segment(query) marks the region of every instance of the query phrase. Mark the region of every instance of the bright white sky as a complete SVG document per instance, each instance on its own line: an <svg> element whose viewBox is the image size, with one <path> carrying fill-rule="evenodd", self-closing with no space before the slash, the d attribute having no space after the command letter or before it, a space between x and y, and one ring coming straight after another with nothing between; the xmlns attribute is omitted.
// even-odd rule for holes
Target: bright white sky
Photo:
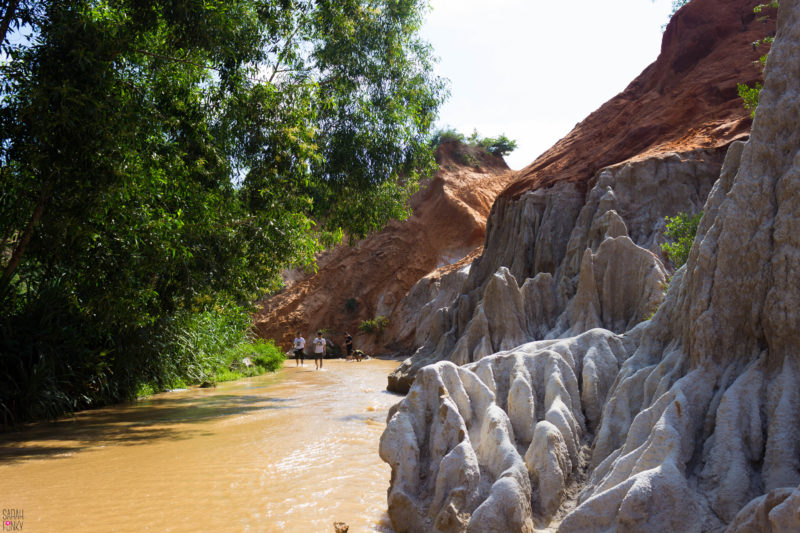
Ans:
<svg viewBox="0 0 800 533"><path fill-rule="evenodd" d="M431 0L432 8L422 32L440 59L437 68L438 74L450 80L450 97L440 110L439 127L452 127L467 135L476 128L484 136L496 136L502 133L517 141L519 147L505 159L511 168L519 169L529 164L599 106L620 92L658 56L664 26L671 10L671 0L571 0L567 2L546 2L542 0Z"/></svg>

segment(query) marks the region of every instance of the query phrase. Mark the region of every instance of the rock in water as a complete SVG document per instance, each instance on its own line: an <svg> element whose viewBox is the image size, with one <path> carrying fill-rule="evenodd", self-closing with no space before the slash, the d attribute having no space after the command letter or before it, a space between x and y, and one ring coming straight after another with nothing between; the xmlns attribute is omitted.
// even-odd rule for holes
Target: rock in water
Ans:
<svg viewBox="0 0 800 533"><path fill-rule="evenodd" d="M534 519L543 522L555 514L586 461L582 447L587 435L587 421L582 410L583 402L597 413L629 349L624 339L608 331L596 329L574 338L530 343L512 351L494 355L461 368L448 361L421 368L408 396L390 411L388 426L381 439L380 456L392 466L392 483L389 493L389 514L397 531L533 531ZM593 394L584 401L581 397L579 378Z"/></svg>
<svg viewBox="0 0 800 533"><path fill-rule="evenodd" d="M669 532L746 531L797 532L800 528L800 251L800 43L800 0L781 0L778 29L765 73L766 80L749 142L733 144L708 200L687 265L677 272L655 317L622 334L599 328L571 338L531 342L460 367L445 361L420 369L408 396L392 409L380 448L381 457L393 467L388 510L397 531L532 531L534 526L557 526L560 532L623 531ZM591 272L582 259L578 287L585 287L588 301L600 302L594 256L600 249L592 252ZM501 271L494 290L516 308L527 304L518 286ZM619 222L609 214L605 237L618 240ZM518 314L506 327L508 336L522 326ZM581 320L606 320L598 309Z"/></svg>

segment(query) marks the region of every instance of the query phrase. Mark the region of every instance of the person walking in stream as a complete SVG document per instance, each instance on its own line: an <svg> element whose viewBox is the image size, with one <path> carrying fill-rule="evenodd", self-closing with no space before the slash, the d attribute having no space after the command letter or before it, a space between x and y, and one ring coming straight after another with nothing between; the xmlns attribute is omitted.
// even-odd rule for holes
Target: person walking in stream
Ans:
<svg viewBox="0 0 800 533"><path fill-rule="evenodd" d="M304 366L304 358L305 340L300 332L297 332L296 336L293 342L294 353L296 362L296 366Z"/></svg>
<svg viewBox="0 0 800 533"><path fill-rule="evenodd" d="M345 336L346 359L347 360L352 360L353 354L353 340L351 335L346 331Z"/></svg>
<svg viewBox="0 0 800 533"><path fill-rule="evenodd" d="M317 337L313 340L314 350L315 369L322 369L323 364L323 360L326 350L326 341L323 337L321 332L317 332Z"/></svg>

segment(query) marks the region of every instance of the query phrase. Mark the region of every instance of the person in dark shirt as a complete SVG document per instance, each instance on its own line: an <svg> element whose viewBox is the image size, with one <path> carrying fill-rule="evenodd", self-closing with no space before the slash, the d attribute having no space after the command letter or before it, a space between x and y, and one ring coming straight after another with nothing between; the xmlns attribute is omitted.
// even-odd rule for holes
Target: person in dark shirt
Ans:
<svg viewBox="0 0 800 533"><path fill-rule="evenodd" d="M348 333L346 331L345 336L346 359L348 360L352 359L353 345L353 341L352 336Z"/></svg>

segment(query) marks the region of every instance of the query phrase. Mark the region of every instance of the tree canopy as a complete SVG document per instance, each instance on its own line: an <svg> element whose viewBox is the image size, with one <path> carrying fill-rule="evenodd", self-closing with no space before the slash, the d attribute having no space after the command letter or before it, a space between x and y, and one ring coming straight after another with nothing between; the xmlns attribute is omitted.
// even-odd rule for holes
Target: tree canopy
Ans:
<svg viewBox="0 0 800 533"><path fill-rule="evenodd" d="M426 6L422 0L12 0L3 3L0 33L5 58L0 68L0 297L7 342L0 343L1 366L36 364L35 342L9 324L54 303L88 338L80 365L96 364L101 354L115 353L121 335L132 336L178 310L202 305L223 295L243 302L275 287L281 267L310 264L321 243L344 233L357 238L406 213L405 201L415 189L419 175L434 165L427 134L444 94L443 82L432 74L430 47L417 36Z"/></svg>
<svg viewBox="0 0 800 533"><path fill-rule="evenodd" d="M455 141L472 146L480 147L495 156L503 157L514 151L517 147L516 141L509 138L504 134L501 134L497 137L484 137L475 129L469 137L466 136L453 128L447 127L434 131L431 136L430 145L435 148L445 141Z"/></svg>

